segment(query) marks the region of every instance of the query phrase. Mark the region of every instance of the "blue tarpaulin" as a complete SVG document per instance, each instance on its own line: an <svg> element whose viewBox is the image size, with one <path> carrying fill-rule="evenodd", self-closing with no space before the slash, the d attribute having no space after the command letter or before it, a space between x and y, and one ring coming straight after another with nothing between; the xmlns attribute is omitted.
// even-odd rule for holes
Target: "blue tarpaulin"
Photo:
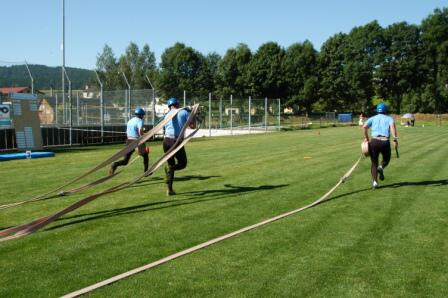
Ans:
<svg viewBox="0 0 448 298"><path fill-rule="evenodd" d="M55 156L54 152L31 152L29 153L18 153L4 154L0 154L0 161L14 160L19 159L36 158L53 157Z"/></svg>
<svg viewBox="0 0 448 298"><path fill-rule="evenodd" d="M342 114L338 114L338 121L341 122L352 122L352 113L340 113Z"/></svg>

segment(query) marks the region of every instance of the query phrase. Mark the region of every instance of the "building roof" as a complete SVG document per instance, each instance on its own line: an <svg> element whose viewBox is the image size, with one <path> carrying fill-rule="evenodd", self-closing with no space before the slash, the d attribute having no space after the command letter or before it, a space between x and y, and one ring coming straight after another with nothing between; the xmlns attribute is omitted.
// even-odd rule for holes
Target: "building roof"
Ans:
<svg viewBox="0 0 448 298"><path fill-rule="evenodd" d="M13 93L27 93L31 91L30 88L31 87L7 87L5 88L0 88L0 93L6 94Z"/></svg>

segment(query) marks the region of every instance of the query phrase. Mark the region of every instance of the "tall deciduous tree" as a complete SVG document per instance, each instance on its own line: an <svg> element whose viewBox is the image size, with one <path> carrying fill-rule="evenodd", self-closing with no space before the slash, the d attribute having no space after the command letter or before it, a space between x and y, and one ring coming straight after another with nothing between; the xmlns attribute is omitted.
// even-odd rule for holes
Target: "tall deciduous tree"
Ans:
<svg viewBox="0 0 448 298"><path fill-rule="evenodd" d="M398 113L401 112L403 97L413 90L417 90L422 84L423 71L421 65L423 64L421 60L423 56L420 35L420 29L414 25L410 25L404 22L391 25L384 30L385 43L386 47L383 59L376 70L374 80L377 93L380 97L388 99L392 105L392 110ZM404 109L409 110L409 106Z"/></svg>
<svg viewBox="0 0 448 298"><path fill-rule="evenodd" d="M446 58L448 55L448 48L447 44L448 38L448 8L444 8L442 9L436 9L433 14L422 21L422 38L426 53L426 64L428 72L428 80L424 92L425 98L429 98L436 112L440 112L448 108L447 85L448 60Z"/></svg>
<svg viewBox="0 0 448 298"><path fill-rule="evenodd" d="M252 95L256 97L281 98L285 98L286 92L286 84L283 67L283 59L285 55L285 50L276 43L274 42L269 42L260 46L259 48L251 60L249 72L249 77Z"/></svg>
<svg viewBox="0 0 448 298"><path fill-rule="evenodd" d="M338 111L345 110L350 107L346 104L346 100L349 96L349 84L345 77L345 71L346 63L345 56L347 41L347 34L339 33L329 38L325 43L324 43L318 56L318 62L321 80L320 87L320 99L319 101L321 110L328 111Z"/></svg>
<svg viewBox="0 0 448 298"><path fill-rule="evenodd" d="M287 89L287 106L303 108L308 112L311 112L313 104L319 99L318 95L319 91L319 84L317 58L317 52L310 41L306 41L303 43L296 43L287 48L283 62L284 76Z"/></svg>
<svg viewBox="0 0 448 298"><path fill-rule="evenodd" d="M105 89L109 89L110 90L115 89L119 86L123 86L120 82L118 71L119 69L117 60L111 47L106 44L103 49L102 53L97 55L96 69L98 72L103 83Z"/></svg>
<svg viewBox="0 0 448 298"><path fill-rule="evenodd" d="M158 84L163 96L168 97L172 96L181 97L183 96L183 91L187 90L190 98L195 97L202 97L206 96L202 87L204 84L204 75L206 66L205 59L202 54L190 47L188 47L181 43L176 43L174 46L165 50L161 57L160 72L158 80Z"/></svg>
<svg viewBox="0 0 448 298"><path fill-rule="evenodd" d="M240 44L235 48L229 48L221 60L218 66L218 85L222 96L227 97L232 94L237 97L245 97L249 95L249 80L248 71L251 59L252 59L252 53L246 44Z"/></svg>
<svg viewBox="0 0 448 298"><path fill-rule="evenodd" d="M346 66L345 64L344 74L349 85L348 99L346 98L347 103L355 110L367 110L372 104L372 100L375 93L373 83L373 75L378 66L383 60L385 46L383 30L377 22L373 21L364 26L356 27L350 31L347 39L348 43L346 49L345 58Z"/></svg>

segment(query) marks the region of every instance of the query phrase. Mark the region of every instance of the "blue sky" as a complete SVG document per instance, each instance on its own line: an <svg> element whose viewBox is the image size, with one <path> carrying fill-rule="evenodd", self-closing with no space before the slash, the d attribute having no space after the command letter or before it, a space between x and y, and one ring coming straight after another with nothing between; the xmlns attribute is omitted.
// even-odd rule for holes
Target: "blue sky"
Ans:
<svg viewBox="0 0 448 298"><path fill-rule="evenodd" d="M146 1L142 0L65 0L66 28L66 66L94 69L97 54L101 52L106 43L111 47L117 57L122 54L132 40L141 48L146 42L155 54L158 63L164 50L179 41L205 54L212 52L224 55L227 49L234 47L240 42L245 43L254 51L265 42L273 41L285 47L297 42L308 40L319 50L323 42L338 32L348 33L352 28L376 20L384 27L394 23L404 21L417 25L437 8L448 7L448 1L432 0L280 0L273 1L257 0L191 0L187 1L175 0ZM26 60L30 63L57 66L62 64L62 0L0 0L2 45L0 49L0 65L6 65L5 61L18 62Z"/></svg>

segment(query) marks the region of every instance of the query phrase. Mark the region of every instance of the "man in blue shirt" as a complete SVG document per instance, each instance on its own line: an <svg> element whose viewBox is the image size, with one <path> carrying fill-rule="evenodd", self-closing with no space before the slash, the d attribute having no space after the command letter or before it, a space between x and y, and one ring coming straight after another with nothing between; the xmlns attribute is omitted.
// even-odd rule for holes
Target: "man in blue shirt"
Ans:
<svg viewBox="0 0 448 298"><path fill-rule="evenodd" d="M137 108L135 111L135 117L129 120L127 124L127 138L126 145L131 143L138 138L144 134L144 128L143 130L145 111L141 108ZM125 155L124 159L119 161L114 162L109 170L109 174L112 175L115 171L117 167L127 165L134 151L130 151L129 153ZM149 162L148 151L145 144L143 144L138 147L138 152L143 158L144 168L144 172L148 171Z"/></svg>
<svg viewBox="0 0 448 298"><path fill-rule="evenodd" d="M175 117L164 126L164 136L163 147L165 153L175 144L178 137L182 137L180 133L188 118L189 118L190 112L184 109L179 111ZM175 155L168 160L168 166L165 167L166 180L167 188L167 192L166 192L168 196L175 195L175 191L173 189L174 172L180 170L184 169L187 165L187 157L186 152L183 146ZM165 118L169 117L173 113L179 108L179 101L175 98L168 98L167 104L170 110L165 116ZM196 123L194 120L189 127L194 129L196 127Z"/></svg>
<svg viewBox="0 0 448 298"><path fill-rule="evenodd" d="M398 139L396 126L393 118L386 115L387 111L387 105L381 103L376 106L377 115L368 119L368 121L363 125L365 141L369 141L368 129L371 128L371 139L369 145L369 151L371 159L371 173L373 181L372 185L374 189L379 186L377 178L384 180L384 169L390 161L391 155L390 141L389 140L391 132L392 134L395 147L398 145ZM380 153L382 156L382 161L381 165L378 165Z"/></svg>

